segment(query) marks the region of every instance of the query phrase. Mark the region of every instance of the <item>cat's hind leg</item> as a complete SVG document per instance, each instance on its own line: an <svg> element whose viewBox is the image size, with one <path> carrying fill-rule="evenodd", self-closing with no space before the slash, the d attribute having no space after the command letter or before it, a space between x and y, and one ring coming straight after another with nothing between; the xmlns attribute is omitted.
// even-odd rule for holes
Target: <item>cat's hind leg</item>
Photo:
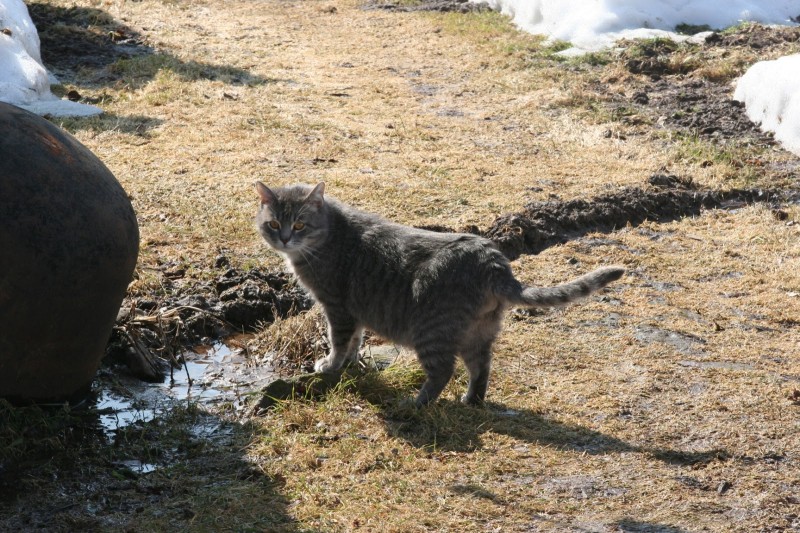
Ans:
<svg viewBox="0 0 800 533"><path fill-rule="evenodd" d="M493 338L461 351L461 356L469 373L469 384L467 392L462 398L462 403L473 405L480 405L484 402L489 379L492 355L492 348Z"/></svg>
<svg viewBox="0 0 800 533"><path fill-rule="evenodd" d="M469 384L467 392L462 398L463 403L474 405L483 404L487 390L492 359L492 345L500 330L503 313L503 307L495 298L489 298L484 303L481 314L472 324L462 341L459 353L469 373Z"/></svg>

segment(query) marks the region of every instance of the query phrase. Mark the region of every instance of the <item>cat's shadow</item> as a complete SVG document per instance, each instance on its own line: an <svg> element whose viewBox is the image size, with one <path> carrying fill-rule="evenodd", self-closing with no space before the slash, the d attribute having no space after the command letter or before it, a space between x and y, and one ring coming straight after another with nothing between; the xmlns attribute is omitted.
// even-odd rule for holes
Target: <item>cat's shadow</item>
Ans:
<svg viewBox="0 0 800 533"><path fill-rule="evenodd" d="M472 452L482 449L489 433L506 435L520 442L518 452L525 454L528 445L543 446L565 451L593 455L632 453L641 453L670 464L685 466L706 464L731 457L727 450L717 449L696 452L644 446L629 443L616 437L576 424L560 421L548 415L528 409L510 408L504 404L489 402L480 407L467 406L453 400L441 399L434 405L424 408L417 408L399 395L391 399L371 403L378 406L389 434L419 448L442 452Z"/></svg>
<svg viewBox="0 0 800 533"><path fill-rule="evenodd" d="M465 406L456 401L440 399L436 404L425 408L417 409L403 401L383 405L383 419L391 435L404 440L416 447L445 451L467 452L479 450L484 446L484 435L491 433L507 435L521 442L592 454L633 452L637 448L619 439L581 426L564 423L528 409L512 409L502 404L490 402L481 407Z"/></svg>

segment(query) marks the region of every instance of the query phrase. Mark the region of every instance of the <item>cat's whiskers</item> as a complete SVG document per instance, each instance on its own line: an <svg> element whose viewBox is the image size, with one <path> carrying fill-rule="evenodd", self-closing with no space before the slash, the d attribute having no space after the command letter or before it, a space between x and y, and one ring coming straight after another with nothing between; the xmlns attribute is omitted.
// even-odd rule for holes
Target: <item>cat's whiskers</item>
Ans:
<svg viewBox="0 0 800 533"><path fill-rule="evenodd" d="M296 250L302 257L313 274L316 276L316 272L315 272L313 267L312 262L309 258L319 260L319 256L311 248L306 245L301 245L296 248Z"/></svg>
<svg viewBox="0 0 800 533"><path fill-rule="evenodd" d="M306 245L302 245L297 248L303 255L304 259L308 260L309 256L312 259L319 261L322 257L319 251L314 249L314 248Z"/></svg>

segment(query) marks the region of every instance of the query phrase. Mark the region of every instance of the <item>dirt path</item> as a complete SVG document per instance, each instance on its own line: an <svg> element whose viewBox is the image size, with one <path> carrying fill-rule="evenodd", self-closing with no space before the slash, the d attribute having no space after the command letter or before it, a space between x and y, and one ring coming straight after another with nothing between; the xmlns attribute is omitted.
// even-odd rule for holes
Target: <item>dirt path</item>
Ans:
<svg viewBox="0 0 800 533"><path fill-rule="evenodd" d="M401 403L421 381L415 362L403 360L385 372L347 382L321 400L296 400L254 418L232 404L210 412L192 405L108 434L87 429L96 413L34 423L0 405L6 430L0 430L0 529L236 531L781 531L798 527L800 336L800 218L795 193L797 160L753 133L751 147L735 143L744 134L714 135L709 124L693 135L691 119L670 113L702 75L730 55L716 48L689 51L703 59L694 72L670 71L682 51L654 52L645 73L633 73L623 60L601 64L555 62L537 39L517 32L493 13L407 13L365 8L355 0L161 2L153 0L98 5L55 0L30 7L48 26L42 43L70 42L68 53L42 51L70 90L108 110L101 118L62 121L67 128L105 161L132 196L142 230L142 254L129 302L146 315L183 305L232 319L245 303L271 320L272 306L283 315L300 299L253 231L255 178L274 184L325 181L332 195L406 224L481 231L505 245L520 279L537 285L561 282L603 264L624 264L630 274L602 295L561 312L508 314L498 346L487 408L462 407L455 401L466 381L461 371L435 408L411 413ZM192 313L180 316L198 338L216 333ZM120 392L126 387L116 368L106 368L100 378ZM702 115L706 122L737 108L727 102ZM760 192L776 188L778 199L752 204ZM74 70L77 53L90 55L83 69ZM795 44L784 35L769 53ZM153 467L146 472L129 467L131 460Z"/></svg>

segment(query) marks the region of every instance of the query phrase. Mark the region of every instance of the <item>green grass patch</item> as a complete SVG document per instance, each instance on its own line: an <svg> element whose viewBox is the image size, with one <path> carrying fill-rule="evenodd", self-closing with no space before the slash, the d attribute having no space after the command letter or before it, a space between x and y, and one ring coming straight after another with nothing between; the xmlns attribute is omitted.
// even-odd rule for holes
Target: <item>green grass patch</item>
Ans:
<svg viewBox="0 0 800 533"><path fill-rule="evenodd" d="M677 134L674 146L674 159L679 162L688 163L702 167L715 166L724 178L732 180L739 186L745 186L756 182L763 172L750 162L758 159L756 150L734 144L726 144L704 139L696 135Z"/></svg>
<svg viewBox="0 0 800 533"><path fill-rule="evenodd" d="M49 407L33 406L15 407L5 400L0 398L0 461L12 459L43 457L65 450L69 442L74 429L80 426L81 418L77 416L66 406L53 406Z"/></svg>
<svg viewBox="0 0 800 533"><path fill-rule="evenodd" d="M694 24L683 23L676 25L675 30L677 33L685 35L694 35L701 32L712 31L712 29L709 25L705 24L696 25Z"/></svg>

